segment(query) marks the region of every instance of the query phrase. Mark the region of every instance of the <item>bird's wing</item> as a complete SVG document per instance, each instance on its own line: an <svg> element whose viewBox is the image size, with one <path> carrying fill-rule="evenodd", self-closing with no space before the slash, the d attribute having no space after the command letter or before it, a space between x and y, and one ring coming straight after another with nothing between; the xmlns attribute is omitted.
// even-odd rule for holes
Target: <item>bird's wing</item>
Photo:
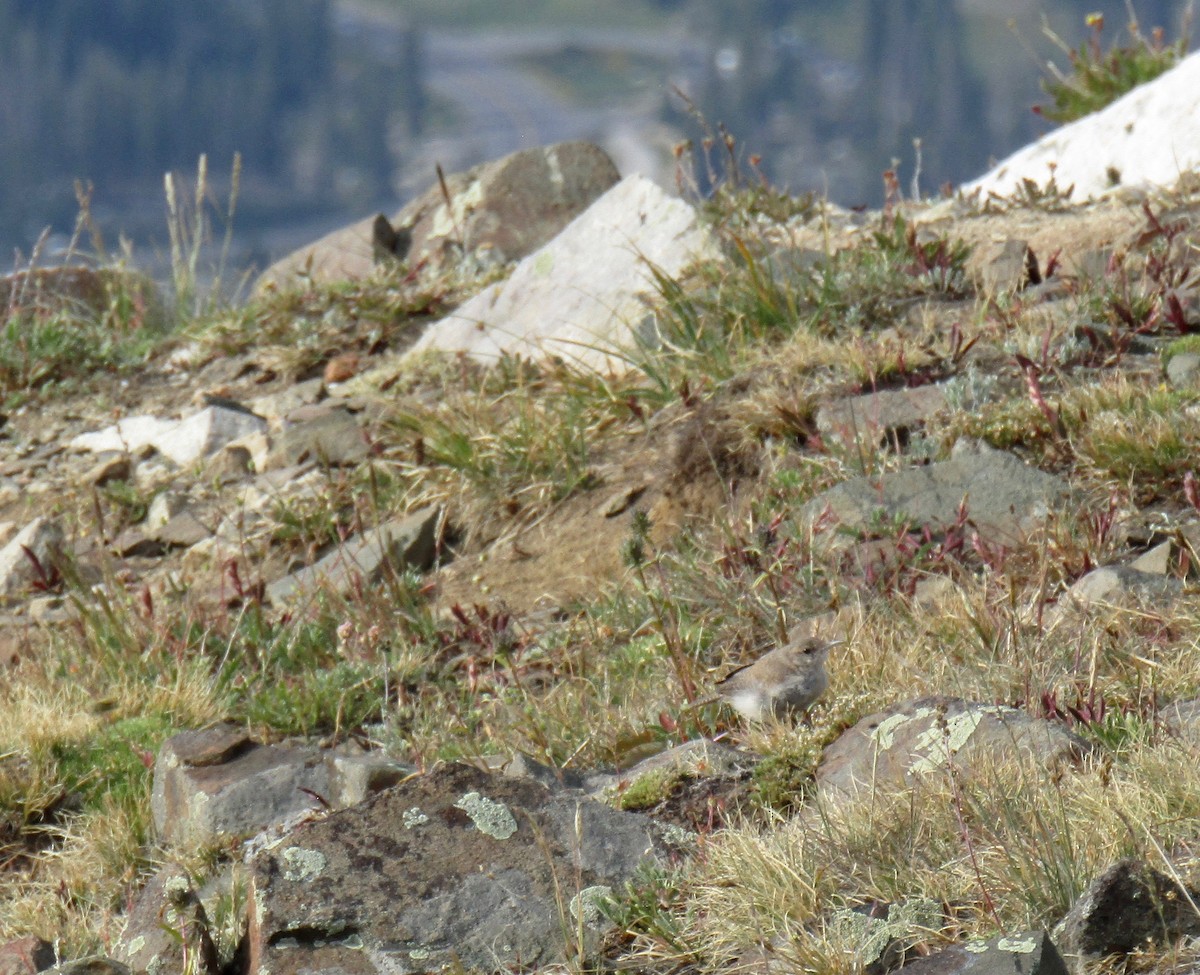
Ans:
<svg viewBox="0 0 1200 975"><path fill-rule="evenodd" d="M717 681L715 686L722 687L735 679L739 675L745 672L752 666L754 662L740 666L731 671Z"/></svg>

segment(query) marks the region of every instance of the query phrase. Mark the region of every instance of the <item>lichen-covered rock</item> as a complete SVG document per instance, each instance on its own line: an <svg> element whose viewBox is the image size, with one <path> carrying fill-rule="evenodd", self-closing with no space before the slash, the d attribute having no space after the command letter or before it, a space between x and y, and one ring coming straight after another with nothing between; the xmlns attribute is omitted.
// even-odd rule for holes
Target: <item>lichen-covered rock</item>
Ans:
<svg viewBox="0 0 1200 975"><path fill-rule="evenodd" d="M971 941L964 944L951 946L905 964L902 970L910 975L1067 975L1067 968L1062 957L1050 937L1044 932L1030 932L1025 934L999 936L986 941Z"/></svg>
<svg viewBox="0 0 1200 975"><path fill-rule="evenodd" d="M578 946L568 943L581 933L587 948L605 923L595 900L629 880L641 863L670 854L661 827L643 816L617 811L571 790L549 790L534 781L493 776L467 766L451 766L403 783L354 808L305 824L253 859L248 969L265 975L334 970L350 973L426 972L454 965L473 971L524 969L565 961Z"/></svg>
<svg viewBox="0 0 1200 975"><path fill-rule="evenodd" d="M979 763L1031 759L1049 768L1080 759L1089 749L1085 742L1058 724L1032 717L1019 709L942 697L930 697L897 705L861 720L826 749L816 776L820 795L826 799L862 795L874 791L893 792L920 782L924 776L944 773L951 763L958 772L969 776Z"/></svg>
<svg viewBox="0 0 1200 975"><path fill-rule="evenodd" d="M161 975L187 971L202 975L215 975L220 970L217 951L210 934L207 916L186 872L178 865L168 865L159 870L139 894L128 917L124 931L114 947L114 954L135 971Z"/></svg>

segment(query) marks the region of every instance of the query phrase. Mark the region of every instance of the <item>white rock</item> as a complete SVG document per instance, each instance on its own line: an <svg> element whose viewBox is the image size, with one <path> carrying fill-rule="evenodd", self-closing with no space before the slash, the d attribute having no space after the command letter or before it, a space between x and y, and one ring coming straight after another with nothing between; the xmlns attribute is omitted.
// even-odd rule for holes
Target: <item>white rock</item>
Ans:
<svg viewBox="0 0 1200 975"><path fill-rule="evenodd" d="M99 453L107 451L123 451L133 454L148 445L157 446L157 440L165 436L180 421L163 419L147 415L140 415L123 419L116 424L100 431L78 435L70 443L71 448Z"/></svg>
<svg viewBox="0 0 1200 975"><path fill-rule="evenodd" d="M21 485L11 478L5 477L0 477L0 507L6 507L17 502L23 493Z"/></svg>
<svg viewBox="0 0 1200 975"><path fill-rule="evenodd" d="M1009 197L1027 178L1044 187L1051 175L1049 163L1056 163L1055 180L1060 188L1075 187L1071 200L1077 202L1101 195L1113 186L1109 171L1119 174L1119 185L1126 187L1172 186L1184 172L1200 168L1200 52L1188 57L1156 79L1138 87L1104 109L1055 130L1008 157L983 176L961 187L965 194L979 189L984 197L991 193Z"/></svg>
<svg viewBox="0 0 1200 975"><path fill-rule="evenodd" d="M171 519L187 510L190 501L186 496L175 492L165 491L156 495L149 506L145 520L145 526L148 531L153 531L167 524Z"/></svg>
<svg viewBox="0 0 1200 975"><path fill-rule="evenodd" d="M462 351L481 361L495 361L503 352L528 358L555 356L589 368L622 372L628 365L615 351L628 344L642 326L655 291L648 261L670 276L680 276L696 259L716 259L717 247L687 202L668 196L646 177L630 176L609 190L546 245L520 262L509 279L491 286L448 316L430 326L409 355L429 350Z"/></svg>
<svg viewBox="0 0 1200 975"><path fill-rule="evenodd" d="M252 433L266 431L266 420L251 413L217 406L210 406L180 422L173 430L156 445L161 452L182 467L214 453L227 443Z"/></svg>
<svg viewBox="0 0 1200 975"><path fill-rule="evenodd" d="M38 580L40 573L27 552L32 553L44 573L54 574L56 561L61 557L64 541L62 530L56 522L46 517L38 517L29 523L0 550L0 596L12 596Z"/></svg>
<svg viewBox="0 0 1200 975"><path fill-rule="evenodd" d="M150 416L129 417L101 431L79 435L70 442L73 448L92 451L121 450L133 453L148 445L182 467L213 454L227 443L249 434L266 431L266 420L249 412L217 406L210 406L181 421L166 420Z"/></svg>

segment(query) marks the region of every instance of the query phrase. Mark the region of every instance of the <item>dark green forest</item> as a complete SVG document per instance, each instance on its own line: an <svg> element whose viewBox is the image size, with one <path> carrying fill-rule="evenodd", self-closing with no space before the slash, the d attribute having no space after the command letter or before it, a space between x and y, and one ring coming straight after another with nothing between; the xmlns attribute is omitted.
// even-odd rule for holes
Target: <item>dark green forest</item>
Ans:
<svg viewBox="0 0 1200 975"><path fill-rule="evenodd" d="M403 83L411 67L401 56L386 64L366 64L340 42L331 26L331 0L206 0L202 3L153 0L0 0L0 198L0 239L10 254L13 245L27 248L46 225L69 229L76 210L74 181L95 183L97 204L117 208L142 206L162 212L162 175L169 170L193 172L201 153L208 154L210 172L228 181L235 151L243 156L241 208L247 220L304 207L360 203L390 193L389 127L395 125L396 93L411 88Z"/></svg>

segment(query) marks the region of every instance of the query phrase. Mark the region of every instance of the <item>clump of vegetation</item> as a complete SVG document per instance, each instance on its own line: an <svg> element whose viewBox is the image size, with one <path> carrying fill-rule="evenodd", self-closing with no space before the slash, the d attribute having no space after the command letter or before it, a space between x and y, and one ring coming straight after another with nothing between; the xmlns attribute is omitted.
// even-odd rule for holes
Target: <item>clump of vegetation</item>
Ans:
<svg viewBox="0 0 1200 975"><path fill-rule="evenodd" d="M69 256L66 267L41 267L40 262L47 237L44 233L25 267L0 284L0 402L12 403L42 391L71 390L96 373L118 373L143 365L171 327L153 281L132 269L128 253L115 258L105 249L103 238L91 216L91 189L77 182L76 194L80 209L67 251ZM87 232L92 244L90 255L80 253L81 238ZM75 258L91 258L75 267Z"/></svg>
<svg viewBox="0 0 1200 975"><path fill-rule="evenodd" d="M1051 77L1042 81L1042 89L1052 98L1052 104L1034 107L1037 113L1053 122L1071 122L1103 108L1134 88L1158 77L1181 60L1189 47L1186 35L1168 45L1162 27L1155 27L1148 38L1142 32L1136 16L1130 4L1127 28L1129 39L1125 44L1116 43L1106 52L1101 43L1106 18L1100 13L1090 13L1085 21L1091 35L1074 50L1047 26L1043 31L1069 58L1069 71L1063 71L1050 62Z"/></svg>

